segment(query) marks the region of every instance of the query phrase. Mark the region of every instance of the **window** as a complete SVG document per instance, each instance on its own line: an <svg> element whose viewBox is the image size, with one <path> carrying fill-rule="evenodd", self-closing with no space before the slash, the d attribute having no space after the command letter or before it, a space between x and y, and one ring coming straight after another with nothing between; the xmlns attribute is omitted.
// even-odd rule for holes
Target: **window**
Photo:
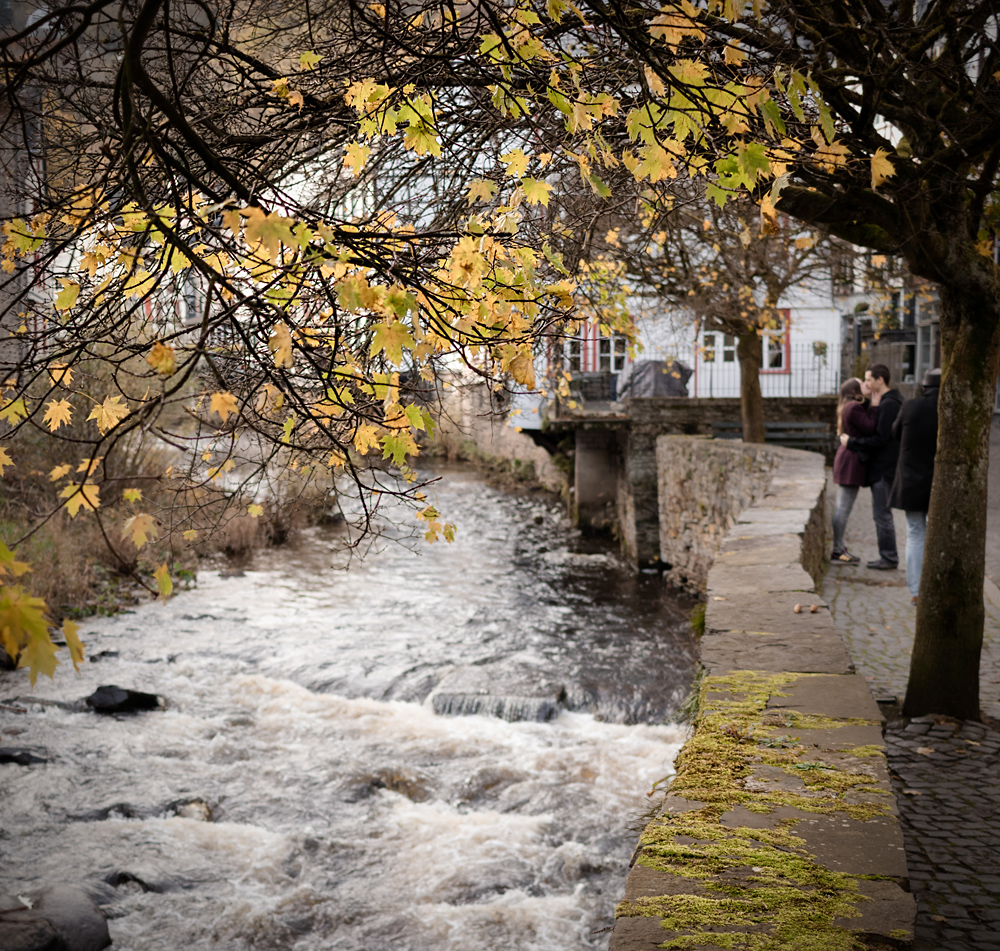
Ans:
<svg viewBox="0 0 1000 951"><path fill-rule="evenodd" d="M567 369L571 372L580 372L582 368L582 341L580 337L575 337L566 342L566 357Z"/></svg>
<svg viewBox="0 0 1000 951"><path fill-rule="evenodd" d="M703 340L702 359L704 363L714 363L716 353L715 349L716 341L716 334L705 334Z"/></svg>
<svg viewBox="0 0 1000 951"><path fill-rule="evenodd" d="M726 333L723 338L723 362L731 363L735 361L736 353L735 349L736 345L736 341L734 336Z"/></svg>
<svg viewBox="0 0 1000 951"><path fill-rule="evenodd" d="M613 335L609 337L600 337L599 342L599 370L603 372L619 373L624 370L627 352L627 342L625 337L618 335Z"/></svg>
<svg viewBox="0 0 1000 951"><path fill-rule="evenodd" d="M783 310L778 312L781 316L781 327L762 330L762 373L790 373L789 320L789 310Z"/></svg>

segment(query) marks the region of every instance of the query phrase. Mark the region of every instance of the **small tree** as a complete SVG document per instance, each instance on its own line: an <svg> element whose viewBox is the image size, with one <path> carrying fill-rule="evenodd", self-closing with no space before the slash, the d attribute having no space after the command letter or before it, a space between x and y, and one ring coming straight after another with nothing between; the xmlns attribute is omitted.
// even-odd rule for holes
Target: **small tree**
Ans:
<svg viewBox="0 0 1000 951"><path fill-rule="evenodd" d="M782 331L783 322L777 306L789 289L825 284L828 288L833 258L845 250L826 236L787 218L760 231L757 205L744 197L721 205L701 197L676 203L652 223L652 234L645 232L638 252L626 250L626 258L633 273L645 283L652 286L669 307L692 314L699 324L736 337L743 433L744 442L764 442L765 436L760 370L763 365L762 336L765 330Z"/></svg>

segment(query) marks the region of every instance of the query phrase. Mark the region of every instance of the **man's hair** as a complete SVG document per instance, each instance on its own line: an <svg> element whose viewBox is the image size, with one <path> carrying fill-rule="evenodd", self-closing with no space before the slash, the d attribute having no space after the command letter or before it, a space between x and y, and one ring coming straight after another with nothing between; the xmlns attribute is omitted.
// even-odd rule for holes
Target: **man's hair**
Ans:
<svg viewBox="0 0 1000 951"><path fill-rule="evenodd" d="M879 378L888 386L890 382L890 372L888 367L883 364L873 364L867 369L873 379Z"/></svg>

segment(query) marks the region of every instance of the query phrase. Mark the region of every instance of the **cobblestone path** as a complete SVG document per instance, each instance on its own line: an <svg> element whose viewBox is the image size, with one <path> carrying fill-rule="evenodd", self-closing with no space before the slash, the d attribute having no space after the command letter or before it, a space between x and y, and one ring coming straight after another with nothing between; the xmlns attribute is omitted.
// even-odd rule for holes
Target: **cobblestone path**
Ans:
<svg viewBox="0 0 1000 951"><path fill-rule="evenodd" d="M970 949L1000 949L1000 732L976 723L920 718L911 721L889 720L886 737L889 766L900 811L913 892L918 904L916 951L966 951ZM905 570L878 572L864 568L864 561L878 557L868 489L861 489L847 529L846 545L863 560L860 567L830 566L822 591L858 671L866 677L877 700L904 699L916 613L905 582ZM1000 591L990 581L985 592L986 623L981 670L981 697L983 712L1000 721ZM1000 426L995 425L991 447L990 526L987 556L987 575L1000 582ZM901 561L905 560L905 518L896 511L896 529ZM834 487L831 482L829 494L831 509Z"/></svg>

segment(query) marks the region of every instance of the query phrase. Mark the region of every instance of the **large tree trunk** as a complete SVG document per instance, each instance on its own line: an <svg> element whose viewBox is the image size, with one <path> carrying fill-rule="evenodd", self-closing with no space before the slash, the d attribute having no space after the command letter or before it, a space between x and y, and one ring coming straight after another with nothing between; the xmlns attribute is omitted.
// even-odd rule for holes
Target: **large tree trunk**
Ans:
<svg viewBox="0 0 1000 951"><path fill-rule="evenodd" d="M938 405L939 421L936 458L909 680L903 709L906 715L943 714L965 719L979 717L979 667L984 625L983 586L984 582L989 432L1000 364L1000 288L973 263L967 271L980 271L979 278L941 288L942 379Z"/></svg>
<svg viewBox="0 0 1000 951"><path fill-rule="evenodd" d="M759 372L762 362L762 338L755 329L738 335L737 352L740 366L741 378L740 392L743 441L751 443L763 443L765 439L763 412L763 402L760 384Z"/></svg>

